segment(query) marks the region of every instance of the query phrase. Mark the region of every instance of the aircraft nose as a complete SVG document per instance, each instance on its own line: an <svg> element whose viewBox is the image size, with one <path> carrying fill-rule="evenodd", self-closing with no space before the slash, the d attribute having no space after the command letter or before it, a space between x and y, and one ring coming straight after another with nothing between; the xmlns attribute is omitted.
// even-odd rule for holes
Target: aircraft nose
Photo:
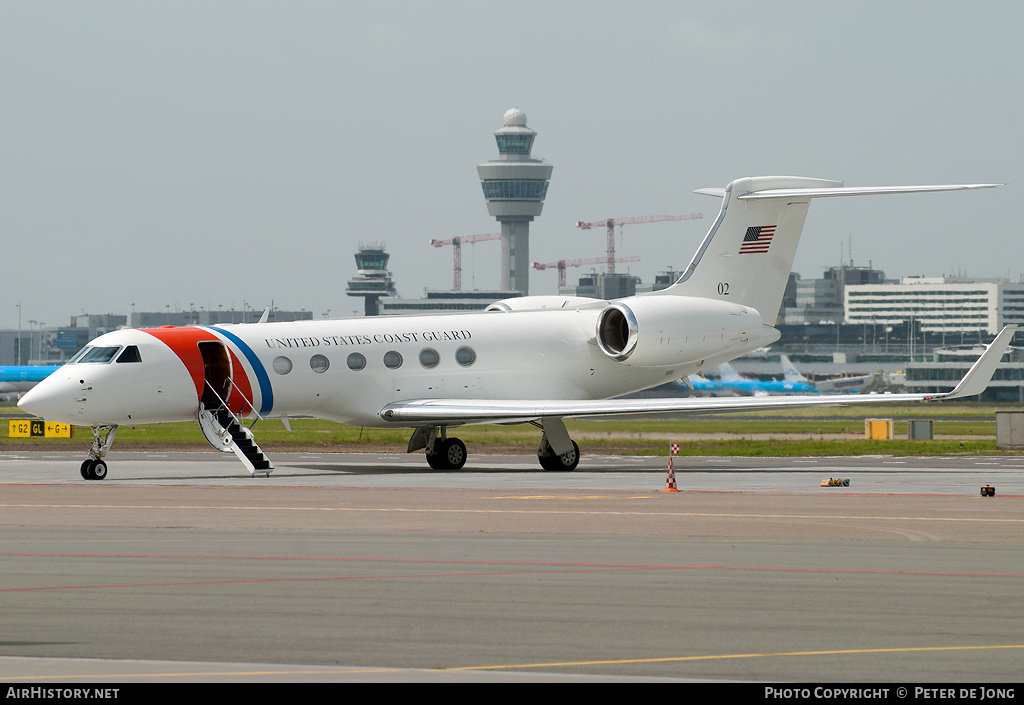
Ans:
<svg viewBox="0 0 1024 705"><path fill-rule="evenodd" d="M17 403L18 407L25 412L48 421L71 421L72 413L72 390L68 388L65 380L54 375L39 383L25 393Z"/></svg>

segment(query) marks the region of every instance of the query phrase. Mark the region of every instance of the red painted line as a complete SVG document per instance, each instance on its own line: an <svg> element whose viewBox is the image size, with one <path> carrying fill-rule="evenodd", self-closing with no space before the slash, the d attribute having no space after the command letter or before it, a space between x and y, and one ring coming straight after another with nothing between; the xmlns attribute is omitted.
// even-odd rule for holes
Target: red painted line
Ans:
<svg viewBox="0 0 1024 705"><path fill-rule="evenodd" d="M279 578L196 581L153 583L63 586L44 586L20 588L0 588L0 593L44 591L79 590L162 587L170 587L239 584L252 584L294 582L308 582L409 579L465 577L483 577L509 575L528 575L563 574L652 570L651 568L621 568L539 571L511 571L396 575L342 576L299 578Z"/></svg>

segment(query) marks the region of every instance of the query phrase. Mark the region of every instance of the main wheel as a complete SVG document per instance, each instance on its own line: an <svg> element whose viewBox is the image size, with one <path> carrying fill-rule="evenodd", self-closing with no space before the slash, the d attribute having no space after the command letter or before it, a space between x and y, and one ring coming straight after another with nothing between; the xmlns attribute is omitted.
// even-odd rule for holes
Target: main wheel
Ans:
<svg viewBox="0 0 1024 705"><path fill-rule="evenodd" d="M93 479L91 469L93 459L89 458L84 461L81 465L80 471L83 479L89 480Z"/></svg>
<svg viewBox="0 0 1024 705"><path fill-rule="evenodd" d="M467 458L466 444L457 438L449 438L437 445L437 452L432 454L428 452L426 456L428 464L432 469L441 470L458 470L464 466Z"/></svg>
<svg viewBox="0 0 1024 705"><path fill-rule="evenodd" d="M467 451L464 442L457 438L448 438L441 446L441 455L446 465L447 469L458 470L465 466L467 458Z"/></svg>
<svg viewBox="0 0 1024 705"><path fill-rule="evenodd" d="M434 454L426 453L426 459L428 464L432 469L439 470L447 469L445 464L443 455L439 452Z"/></svg>
<svg viewBox="0 0 1024 705"><path fill-rule="evenodd" d="M544 455L538 455L539 462L544 470L549 471L574 471L578 465L580 458L579 448L577 443L572 441L573 449L560 455L556 455L551 452Z"/></svg>

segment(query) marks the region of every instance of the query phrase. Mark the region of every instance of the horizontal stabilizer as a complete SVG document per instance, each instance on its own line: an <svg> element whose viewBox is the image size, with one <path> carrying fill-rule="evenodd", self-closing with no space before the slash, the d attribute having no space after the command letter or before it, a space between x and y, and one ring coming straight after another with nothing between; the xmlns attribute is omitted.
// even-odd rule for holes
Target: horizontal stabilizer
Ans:
<svg viewBox="0 0 1024 705"><path fill-rule="evenodd" d="M1002 184L963 184L959 185L934 185L912 186L871 187L808 188L804 189L770 189L736 196L741 200L749 200L779 198L809 198L868 195L916 193L984 189L997 187Z"/></svg>
<svg viewBox="0 0 1024 705"><path fill-rule="evenodd" d="M726 193L726 189L722 188L702 188L694 191L694 193L701 195L706 195L720 198L724 198Z"/></svg>

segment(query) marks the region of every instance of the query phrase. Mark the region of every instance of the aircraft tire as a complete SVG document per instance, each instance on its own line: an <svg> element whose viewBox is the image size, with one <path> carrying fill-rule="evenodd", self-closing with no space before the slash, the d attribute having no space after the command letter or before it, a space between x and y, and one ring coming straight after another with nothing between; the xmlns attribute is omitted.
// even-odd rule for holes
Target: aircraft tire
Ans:
<svg viewBox="0 0 1024 705"><path fill-rule="evenodd" d="M567 472L574 471L578 466L580 458L580 453L578 444L573 440L573 450L560 455L556 455L552 453L545 455L538 455L539 461L543 469L550 472L561 471Z"/></svg>
<svg viewBox="0 0 1024 705"><path fill-rule="evenodd" d="M88 480L93 479L91 473L91 469L92 459L86 459L81 465L80 472L83 479Z"/></svg>
<svg viewBox="0 0 1024 705"><path fill-rule="evenodd" d="M464 442L457 438L449 438L442 444L441 453L446 469L457 470L461 469L465 465L467 458L467 451Z"/></svg>
<svg viewBox="0 0 1024 705"><path fill-rule="evenodd" d="M106 463L101 459L97 459L93 461L92 460L90 469L91 479L96 480L102 480L106 477L108 469Z"/></svg>

